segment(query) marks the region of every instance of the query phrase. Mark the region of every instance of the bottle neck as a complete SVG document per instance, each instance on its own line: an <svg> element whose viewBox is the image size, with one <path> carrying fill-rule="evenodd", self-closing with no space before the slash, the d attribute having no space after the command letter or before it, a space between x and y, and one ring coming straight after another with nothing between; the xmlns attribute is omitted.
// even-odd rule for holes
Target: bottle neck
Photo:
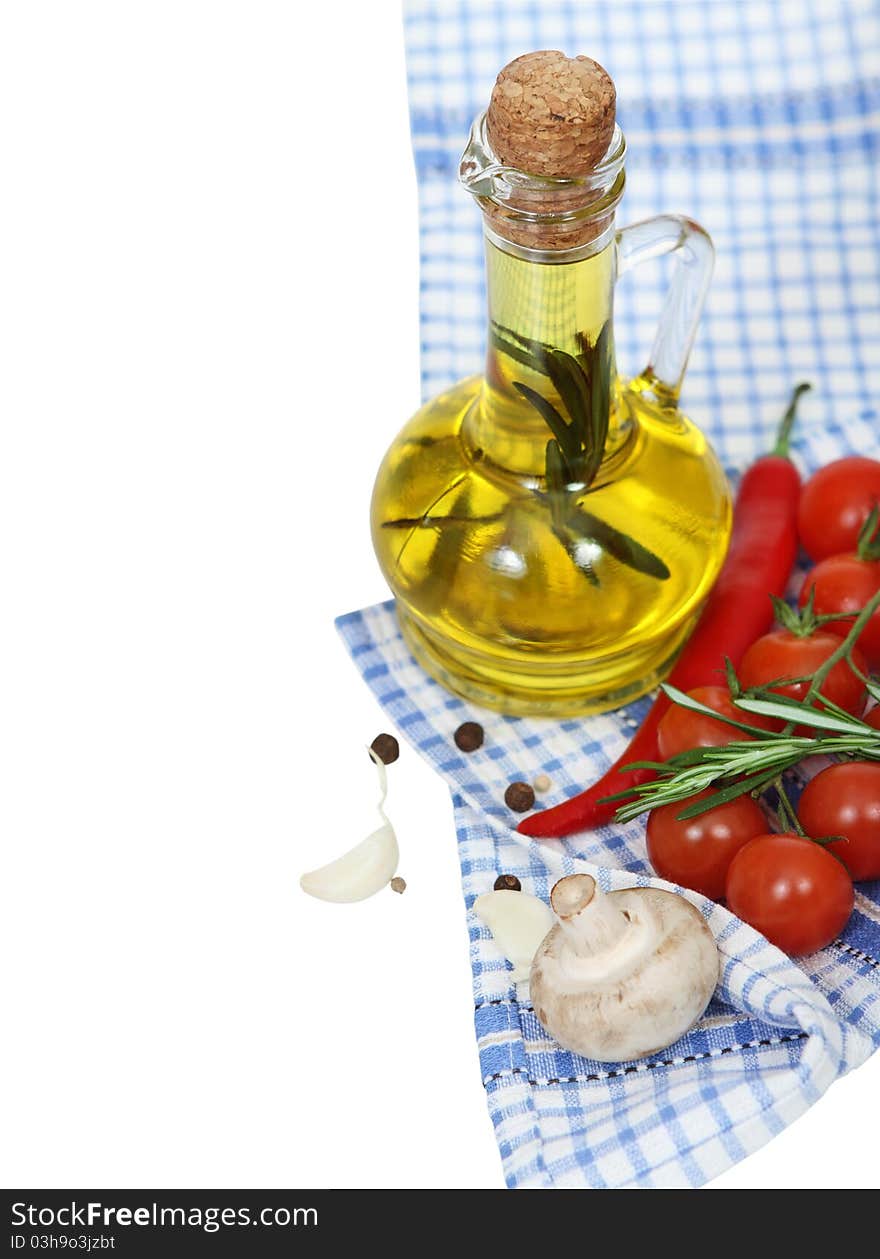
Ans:
<svg viewBox="0 0 880 1259"><path fill-rule="evenodd" d="M536 261L529 253L500 240L489 227L486 238L486 265L489 319L486 368L480 399L469 417L467 437L483 457L504 471L529 480L547 476L547 444L557 436L563 448L569 441L566 481L577 481L586 467L597 466L605 452L612 450L618 441L618 420L614 403L616 375L611 329L616 249L612 231L599 251L570 261ZM603 450L596 450L595 434L602 439ZM583 437L578 451L575 437Z"/></svg>

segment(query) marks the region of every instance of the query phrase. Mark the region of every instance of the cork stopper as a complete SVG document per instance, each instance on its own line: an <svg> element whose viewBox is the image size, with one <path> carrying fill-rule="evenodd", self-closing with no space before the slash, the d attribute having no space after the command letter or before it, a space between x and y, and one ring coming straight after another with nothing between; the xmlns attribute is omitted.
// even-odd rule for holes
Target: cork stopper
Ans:
<svg viewBox="0 0 880 1259"><path fill-rule="evenodd" d="M496 235L512 243L547 253L604 243L612 227L614 210L623 192L623 139L615 125L616 90L608 74L598 63L585 56L570 58L558 51L544 50L526 54L509 63L498 75L484 119L478 119L462 164L463 182L480 197L487 224ZM495 187L487 194L484 176L491 172Z"/></svg>
<svg viewBox="0 0 880 1259"><path fill-rule="evenodd" d="M614 132L616 95L614 84L602 66L586 56L567 57L560 51L546 50L528 53L507 64L497 77L487 113L487 135L492 148L502 163L529 174L561 178L583 177L592 171L607 152Z"/></svg>

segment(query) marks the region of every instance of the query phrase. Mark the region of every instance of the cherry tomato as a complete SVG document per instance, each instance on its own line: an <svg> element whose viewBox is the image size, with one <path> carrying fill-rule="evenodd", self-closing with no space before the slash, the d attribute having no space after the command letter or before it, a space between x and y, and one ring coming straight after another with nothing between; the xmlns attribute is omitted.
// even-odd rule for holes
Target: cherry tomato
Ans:
<svg viewBox="0 0 880 1259"><path fill-rule="evenodd" d="M726 898L729 909L789 955L797 956L814 952L824 947L837 937L846 925L854 906L854 893L851 879L843 865L812 840L791 834L764 834L753 839L734 856L729 868L726 883Z"/></svg>
<svg viewBox="0 0 880 1259"><path fill-rule="evenodd" d="M880 462L869 458L850 456L833 462L816 472L803 486L798 511L798 530L802 546L815 561L855 549L859 534L874 505L880 501Z"/></svg>
<svg viewBox="0 0 880 1259"><path fill-rule="evenodd" d="M667 760L681 752L699 747L720 746L733 741L751 741L754 737L725 723L691 711L679 705L674 705L664 715L657 729L658 747L661 759ZM722 715L768 730L775 724L770 720L745 713L735 707L727 687L718 685L696 687L687 694Z"/></svg>
<svg viewBox="0 0 880 1259"><path fill-rule="evenodd" d="M811 677L815 672L841 644L841 637L822 628L806 636L799 636L789 630L777 629L760 638L746 652L740 665L739 676L744 687L764 686L777 679ZM821 688L822 694L851 714L860 716L865 707L866 693L864 686L849 667L844 659L833 667ZM809 682L791 683L772 687L774 692L799 700L803 699L809 687ZM856 647L852 652L854 662L863 672L867 672L867 664Z"/></svg>
<svg viewBox="0 0 880 1259"><path fill-rule="evenodd" d="M817 838L835 835L843 837L849 842L829 845L827 851L837 853L855 881L880 878L880 762L849 762L833 765L816 775L804 790L798 809L799 820L807 833Z"/></svg>
<svg viewBox="0 0 880 1259"><path fill-rule="evenodd" d="M801 607L806 603L811 590L815 590L814 599L814 611L818 614L859 612L880 589L880 560L861 560L856 553L833 555L822 560L806 576L799 598ZM872 616L858 638L859 646L872 670L880 667L880 608ZM851 619L825 623L825 629L844 638L852 626Z"/></svg>
<svg viewBox="0 0 880 1259"><path fill-rule="evenodd" d="M717 900L723 899L728 868L736 853L755 836L766 832L767 822L760 808L750 796L742 796L691 819L679 821L676 817L692 802L705 799L714 792L706 790L685 801L663 806L650 812L647 824L647 851L652 867L661 877Z"/></svg>
<svg viewBox="0 0 880 1259"><path fill-rule="evenodd" d="M866 723L876 729L880 729L880 704L877 704L864 718Z"/></svg>

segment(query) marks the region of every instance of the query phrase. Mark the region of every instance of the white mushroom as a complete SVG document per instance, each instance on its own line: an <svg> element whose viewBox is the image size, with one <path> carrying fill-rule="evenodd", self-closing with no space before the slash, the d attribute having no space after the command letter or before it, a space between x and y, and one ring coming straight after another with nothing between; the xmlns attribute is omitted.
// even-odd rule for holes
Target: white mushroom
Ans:
<svg viewBox="0 0 880 1259"><path fill-rule="evenodd" d="M474 911L491 932L500 950L514 966L512 979L517 982L528 977L535 951L553 925L553 914L545 902L527 893L504 889L491 891L480 896L474 901Z"/></svg>
<svg viewBox="0 0 880 1259"><path fill-rule="evenodd" d="M386 886L394 875L399 861L399 850L395 833L383 809L387 791L387 778L385 765L370 748L370 757L376 765L381 794L377 810L384 823L359 844L332 862L301 877L300 884L303 891L316 898L337 903L350 903L365 899Z"/></svg>
<svg viewBox="0 0 880 1259"><path fill-rule="evenodd" d="M551 893L551 904L558 921L537 950L530 974L530 992L536 1015L545 1029L562 1047L602 1063L644 1058L678 1039L701 1017L719 979L719 957L712 933L696 908L678 894L651 888L634 888L603 895L592 876L577 873L558 880Z"/></svg>

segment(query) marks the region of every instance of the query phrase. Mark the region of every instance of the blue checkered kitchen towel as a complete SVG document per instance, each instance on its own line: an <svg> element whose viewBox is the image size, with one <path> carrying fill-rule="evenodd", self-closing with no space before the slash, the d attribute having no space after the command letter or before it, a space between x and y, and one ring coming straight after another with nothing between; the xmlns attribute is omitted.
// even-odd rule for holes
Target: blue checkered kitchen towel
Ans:
<svg viewBox="0 0 880 1259"><path fill-rule="evenodd" d="M405 16L413 136L419 178L422 234L422 353L425 396L480 368L485 333L480 215L455 179L471 119L487 101L497 69L521 52L546 47L586 53L605 64L617 83L620 121L628 140L628 183L620 223L664 212L687 212L708 227L719 251L715 279L686 382L684 402L732 469L763 451L793 382L807 377L816 388L804 406L798 459L808 469L853 448L880 455L876 400L880 395L880 269L877 156L880 115L880 15L873 0L743 0L731 5L698 0L617 0L613 3L408 0ZM501 870L518 874L525 889L545 898L560 875L587 869L608 889L650 882L641 822L548 844L517 836L502 797L508 782L546 772L554 782L548 804L573 794L615 759L648 701L619 713L558 724L473 711L423 674L401 641L391 603L340 618L339 629L361 673L398 727L447 780L454 794L463 884L468 909L481 1072L510 1187L698 1186L757 1148L809 1107L840 1074L860 1064L880 1042L880 884L862 884L845 938L796 965L720 907L693 895L716 935L723 959L723 982L699 1028L652 1060L608 1067L564 1052L542 1031L529 1004L527 984L511 985L509 968L471 908ZM659 311L665 276L643 268L619 285L616 339L623 370L641 367ZM485 747L468 757L456 751L451 732L469 716L486 727Z"/></svg>

